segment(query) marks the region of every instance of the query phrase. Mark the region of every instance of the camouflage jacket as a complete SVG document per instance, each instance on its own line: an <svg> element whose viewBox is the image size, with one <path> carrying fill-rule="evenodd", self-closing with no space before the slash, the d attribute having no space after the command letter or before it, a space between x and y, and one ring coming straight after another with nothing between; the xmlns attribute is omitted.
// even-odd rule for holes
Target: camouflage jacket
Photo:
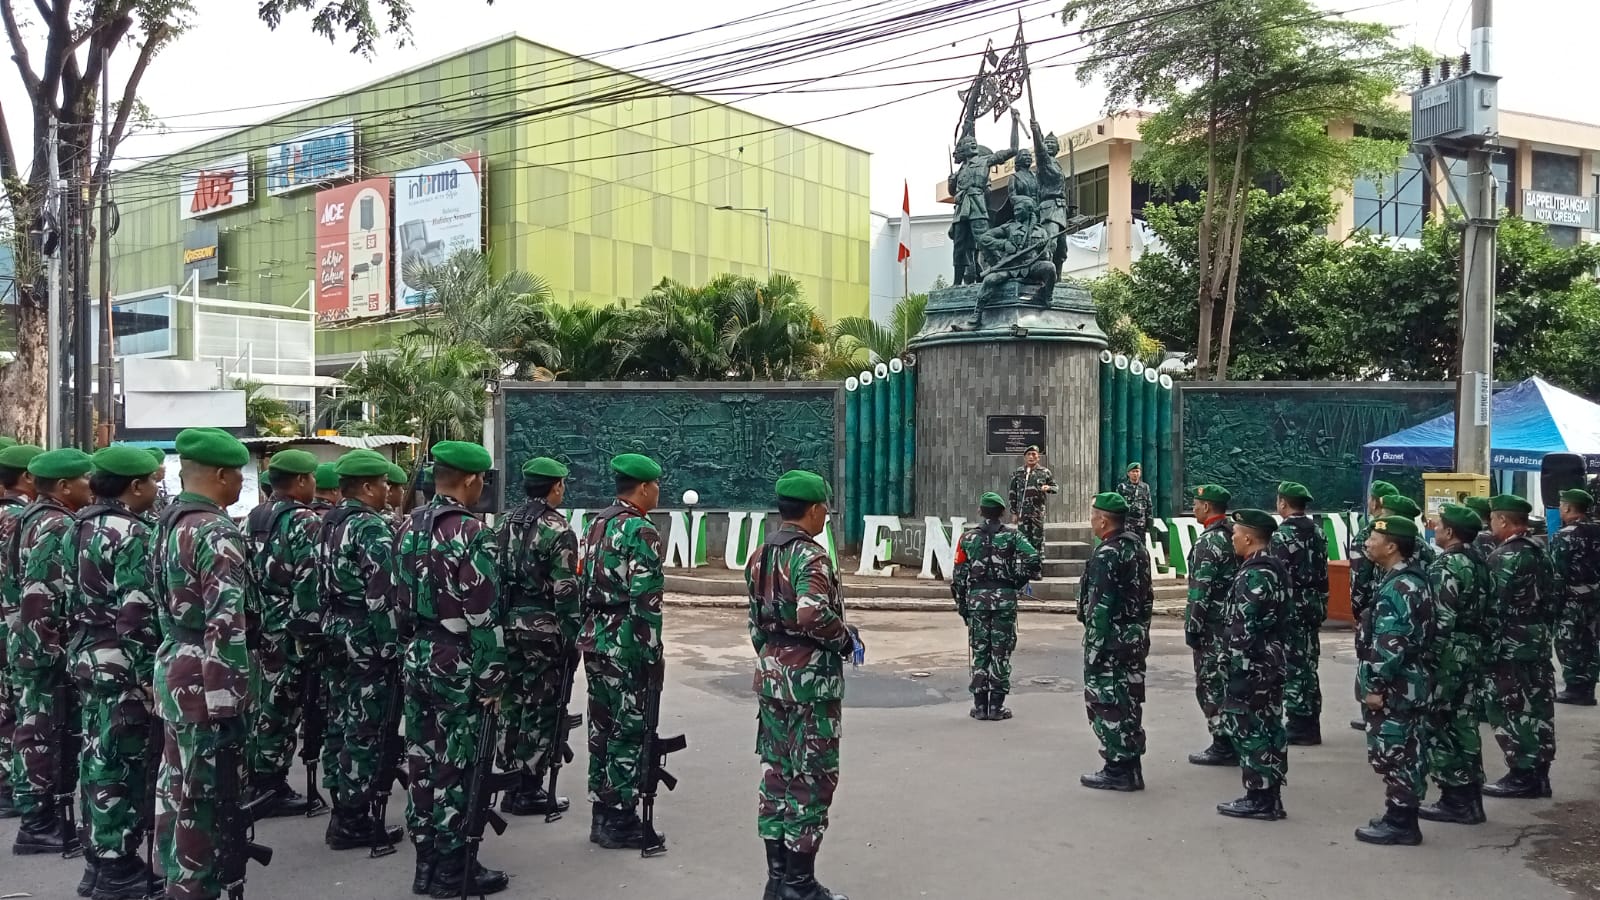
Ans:
<svg viewBox="0 0 1600 900"><path fill-rule="evenodd" d="M1259 706L1269 703L1282 686L1286 677L1287 663L1285 643L1291 628L1291 591L1288 572L1281 561L1264 549L1243 561L1234 577L1224 618L1229 700Z"/></svg>
<svg viewBox="0 0 1600 900"><path fill-rule="evenodd" d="M959 610L1015 608L1017 591L1042 574L1042 561L1037 550L1015 529L996 521L987 522L963 534L957 544L951 586Z"/></svg>
<svg viewBox="0 0 1600 900"><path fill-rule="evenodd" d="M246 557L244 537L225 510L201 495L185 491L162 513L151 540L152 585L158 596L157 612L163 641L157 651L154 669L154 690L161 719L171 722L199 723L245 716L259 697L259 673L252 650L258 625L259 606Z"/></svg>
<svg viewBox="0 0 1600 900"><path fill-rule="evenodd" d="M1489 558L1493 596L1491 607L1493 618L1498 627L1492 656L1495 660L1526 662L1547 660L1552 652L1553 627L1557 619L1560 603L1553 590L1549 563L1544 550L1525 534L1517 534L1503 541Z"/></svg>
<svg viewBox="0 0 1600 900"><path fill-rule="evenodd" d="M1009 487L1008 508L1020 518L1043 518L1046 498L1045 488L1055 491L1060 489L1050 469L1043 466L1035 466L1031 470L1024 465L1014 470Z"/></svg>
<svg viewBox="0 0 1600 900"><path fill-rule="evenodd" d="M1555 595L1560 601L1592 606L1600 597L1596 595L1600 590L1600 521L1585 520L1562 528L1549 540L1548 551Z"/></svg>
<svg viewBox="0 0 1600 900"><path fill-rule="evenodd" d="M765 541L758 553L752 554L744 569L749 599L748 626L757 658L752 690L762 696L800 704L842 699L844 692L843 660L853 651L853 640L846 626L841 586L834 567L825 550L793 524L784 524Z"/></svg>
<svg viewBox="0 0 1600 900"><path fill-rule="evenodd" d="M1220 637L1223 632L1224 617L1239 562L1233 550L1231 539L1231 520L1225 515L1218 515L1205 527L1192 546L1188 562L1188 587L1185 623L1186 640L1193 646L1199 646L1201 641Z"/></svg>
<svg viewBox="0 0 1600 900"><path fill-rule="evenodd" d="M1437 649L1433 591L1426 572L1418 560L1412 559L1387 572L1378 586L1369 612L1371 641L1364 647L1358 666L1357 677L1361 694L1381 694L1387 712L1404 712L1425 707L1432 697L1433 650Z"/></svg>
<svg viewBox="0 0 1600 900"><path fill-rule="evenodd" d="M1494 631L1490 623L1489 570L1475 545L1460 545L1437 556L1427 569L1434 600L1436 686L1442 690L1452 688L1482 669L1484 652L1490 647Z"/></svg>
<svg viewBox="0 0 1600 900"><path fill-rule="evenodd" d="M128 696L151 681L154 652L160 641L149 614L151 600L149 559L150 523L118 500L104 500L79 512L76 523L66 538L69 555L75 561L71 573L71 617L75 629L70 666L79 688Z"/></svg>
<svg viewBox="0 0 1600 900"><path fill-rule="evenodd" d="M1143 481L1136 484L1125 480L1118 484L1116 490L1127 502L1128 510L1125 519L1125 526L1129 531L1142 531L1148 528L1152 517L1153 503L1150 485Z"/></svg>
<svg viewBox="0 0 1600 900"><path fill-rule="evenodd" d="M262 606L262 630L269 633L290 632L303 639L310 639L319 632L322 608L319 592L317 537L322 517L309 507L290 500L268 500L250 512L245 521L246 546Z"/></svg>
<svg viewBox="0 0 1600 900"><path fill-rule="evenodd" d="M1479 550L1482 557L1486 560L1494 551L1498 545L1498 541L1486 527L1478 535L1473 544L1473 546Z"/></svg>
<svg viewBox="0 0 1600 900"><path fill-rule="evenodd" d="M1376 568L1366 556L1365 543L1373 530L1371 517L1368 517L1352 536L1346 548L1350 569L1351 608L1353 616L1359 621L1363 611L1370 603L1375 586Z"/></svg>
<svg viewBox="0 0 1600 900"><path fill-rule="evenodd" d="M492 530L456 500L438 492L432 500L413 511L406 529L398 536L392 565L396 608L404 621L415 621L416 639L407 647L407 671L417 677L470 681L474 697L498 696L505 679L505 647Z"/></svg>
<svg viewBox="0 0 1600 900"><path fill-rule="evenodd" d="M4 640L6 626L16 615L20 599L20 586L10 569L10 558L9 549L21 514L28 504L28 500L16 495L0 496L0 643Z"/></svg>
<svg viewBox="0 0 1600 900"><path fill-rule="evenodd" d="M9 661L15 670L36 672L55 671L65 673L66 649L71 639L68 572L70 550L63 542L74 521L71 511L51 498L39 498L23 512L8 553L13 567L19 574L20 602L15 625L9 637Z"/></svg>
<svg viewBox="0 0 1600 900"><path fill-rule="evenodd" d="M654 665L662 659L662 543L659 533L648 517L621 501L596 516L588 529L580 572L586 616L578 644L585 651L618 658L635 664Z"/></svg>
<svg viewBox="0 0 1600 900"><path fill-rule="evenodd" d="M386 517L357 500L346 499L322 520L315 549L320 578L319 592L324 603L322 629L333 640L345 642L348 651L355 656L394 659L399 653L399 634L391 578L395 535Z"/></svg>
<svg viewBox="0 0 1600 900"><path fill-rule="evenodd" d="M1100 543L1095 549L1082 580L1077 618L1085 627L1083 639L1084 666L1086 670L1120 669L1139 665L1146 657L1149 647L1149 629L1153 608L1150 557L1140 537L1129 532L1122 532Z"/></svg>
<svg viewBox="0 0 1600 900"><path fill-rule="evenodd" d="M496 557L506 609L506 628L564 647L574 640L582 623L582 606L577 573L578 563L577 538L564 515L540 499L526 502L507 514L499 524Z"/></svg>
<svg viewBox="0 0 1600 900"><path fill-rule="evenodd" d="M1294 614L1300 625L1320 626L1326 617L1329 590L1327 540L1322 530L1310 516L1297 515L1285 518L1271 538L1270 551L1284 563L1290 575L1294 601Z"/></svg>

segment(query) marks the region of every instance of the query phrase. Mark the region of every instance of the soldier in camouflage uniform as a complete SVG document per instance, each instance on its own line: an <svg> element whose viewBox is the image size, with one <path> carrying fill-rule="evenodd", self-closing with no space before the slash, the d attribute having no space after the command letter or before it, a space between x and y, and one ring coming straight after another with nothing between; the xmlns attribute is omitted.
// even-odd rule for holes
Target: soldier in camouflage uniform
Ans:
<svg viewBox="0 0 1600 900"><path fill-rule="evenodd" d="M388 486L386 500L387 508L385 514L396 531L400 529L407 517L406 504L410 480L404 469L391 462L387 471Z"/></svg>
<svg viewBox="0 0 1600 900"><path fill-rule="evenodd" d="M1441 509L1435 538L1442 551L1427 570L1434 595L1437 652L1434 667L1434 691L1431 714L1425 740L1428 768L1441 790L1441 800L1418 811L1421 818L1432 821L1461 824L1479 824L1485 821L1481 792L1485 779L1482 765L1478 696L1484 669L1483 657L1493 640L1489 619L1489 571L1475 541L1483 523L1474 511L1464 506L1445 504Z"/></svg>
<svg viewBox="0 0 1600 900"><path fill-rule="evenodd" d="M1474 511L1485 526L1473 543L1478 550L1486 562L1498 544L1498 540L1488 525L1491 516L1490 501L1488 497L1474 496L1463 499L1463 504Z"/></svg>
<svg viewBox="0 0 1600 900"><path fill-rule="evenodd" d="M146 515L153 520L169 505L172 499L168 494L165 485L165 481L167 473L167 456L166 451L160 448L151 447L145 450L152 458L156 462L157 468L151 477L157 486L157 497Z"/></svg>
<svg viewBox="0 0 1600 900"><path fill-rule="evenodd" d="M1421 507L1409 497L1396 493L1385 496L1382 500L1382 511L1384 516L1400 516L1416 522L1421 515ZM1424 567L1431 565L1437 554L1432 544L1424 540L1416 543L1416 561Z"/></svg>
<svg viewBox="0 0 1600 900"><path fill-rule="evenodd" d="M151 538L152 586L159 596L157 613L163 641L156 655L153 674L157 711L165 724L163 752L157 787L157 843L169 896L186 900L211 900L222 894L217 821L219 764L234 764L234 777L244 779L243 759L252 707L260 696L260 674L250 647L258 607L242 535L225 511L239 498L249 453L243 444L220 430L196 428L179 432L176 441L184 490L163 513Z"/></svg>
<svg viewBox="0 0 1600 900"><path fill-rule="evenodd" d="M339 504L343 499L339 489L339 479L335 463L325 462L316 465L314 469L314 496L308 505L320 515L325 514Z"/></svg>
<svg viewBox="0 0 1600 900"><path fill-rule="evenodd" d="M621 454L610 462L616 478L616 503L595 516L587 532L581 569L586 619L579 638L588 682L588 786L592 809L591 841L609 849L642 849L649 839L636 810L645 731L645 693L664 682L664 652L662 642L662 541L648 514L659 502L661 467L651 459L637 454Z"/></svg>
<svg viewBox="0 0 1600 900"><path fill-rule="evenodd" d="M15 742L16 765L12 776L15 804L23 819L12 849L15 854L57 853L79 842L60 814L59 802L70 802L71 785L59 783L62 758L77 758L79 747L61 745L56 732L58 717L65 717L75 733L80 714L66 659L71 632L67 567L71 553L64 541L73 523L73 513L90 502L90 456L74 448L40 453L27 465L38 492L35 501L22 513L7 553L20 588L19 611L10 632L8 654L15 673L17 720Z"/></svg>
<svg viewBox="0 0 1600 900"><path fill-rule="evenodd" d="M1561 603L1561 612L1555 639L1555 649L1565 677L1565 689L1554 698L1557 703L1585 706L1596 706L1595 685L1600 673L1600 642L1597 629L1600 625L1600 523L1590 517L1594 499L1586 491L1574 489L1560 492L1561 530L1549 540L1548 551L1554 579L1553 588Z"/></svg>
<svg viewBox="0 0 1600 900"><path fill-rule="evenodd" d="M1003 704L1010 689L1010 656L1016 645L1017 592L1043 571L1039 551L1016 530L1003 525L1004 503L997 493L987 492L980 499L981 526L962 534L956 549L952 589L958 612L967 626L971 653L971 681L969 687L975 701L970 716L982 720L1006 720L1013 715Z"/></svg>
<svg viewBox="0 0 1600 900"><path fill-rule="evenodd" d="M1125 479L1117 485L1116 492L1123 497L1128 506L1128 513L1125 524L1128 530L1143 539L1149 528L1153 513L1153 502L1150 484L1142 482L1142 464L1134 461L1127 466Z"/></svg>
<svg viewBox="0 0 1600 900"><path fill-rule="evenodd" d="M90 483L96 502L82 510L66 539L68 556L73 560L70 618L75 628L68 662L82 701L84 748L79 764L79 783L85 809L87 881L94 896L106 900L140 900L152 891L152 875L139 857L146 792L155 778L148 757L155 719L150 708L149 658L157 642L142 611L150 608L149 521L145 517L158 496L157 467L150 453L116 444L95 453ZM123 609L138 610L139 627L127 627Z"/></svg>
<svg viewBox="0 0 1600 900"><path fill-rule="evenodd" d="M1491 499L1491 526L1500 542L1488 561L1491 574L1493 615L1498 627L1490 657L1492 661L1484 695L1486 715L1510 770L1504 778L1483 788L1485 796L1532 799L1551 796L1549 770L1555 756L1554 703L1554 675L1551 632L1559 611L1548 558L1528 532L1528 516L1533 507L1527 501L1512 495L1499 495Z"/></svg>
<svg viewBox="0 0 1600 900"><path fill-rule="evenodd" d="M1206 484L1196 489L1193 515L1203 528L1193 545L1188 561L1188 590L1185 614L1185 642L1193 652L1197 700L1206 717L1212 743L1206 749L1187 758L1191 764L1207 766L1237 766L1238 758L1223 727L1222 707L1225 698L1227 653L1224 617L1238 564L1232 545L1231 522L1226 513L1231 494L1220 485Z"/></svg>
<svg viewBox="0 0 1600 900"><path fill-rule="evenodd" d="M1287 771L1287 737L1283 724L1283 685L1286 678L1286 646L1291 627L1292 595L1288 570L1268 548L1278 523L1263 510L1247 509L1233 513L1233 547L1242 564L1236 573L1224 617L1224 630L1227 652L1223 725L1239 757L1246 797L1217 806L1224 816L1274 821L1286 817L1280 795Z"/></svg>
<svg viewBox="0 0 1600 900"><path fill-rule="evenodd" d="M825 481L813 472L789 471L776 481L777 506L782 524L749 559L744 570L749 596L748 626L757 658L753 684L759 705L755 748L764 768L758 791L757 830L765 845L768 877L762 900L848 900L816 882L814 868L838 780L845 659L856 644L854 627L846 624L841 585L828 553L814 539L826 526L831 493Z"/></svg>
<svg viewBox="0 0 1600 900"><path fill-rule="evenodd" d="M404 651L406 697L404 713L410 782L407 820L418 858L412 892L441 898L459 896L465 883L470 893L492 893L506 888L508 875L473 862L469 872L463 855L468 770L475 764L475 743L486 709L498 704L505 680L505 652L492 532L470 510L485 490L483 473L493 466L489 453L479 445L444 440L432 447L436 493L429 503L415 510L397 540L393 567L397 610L403 622L414 623L415 635Z"/></svg>
<svg viewBox="0 0 1600 900"><path fill-rule="evenodd" d="M317 460L307 451L289 449L274 453L267 469L273 497L251 510L245 521L246 548L262 609L260 626L262 644L257 654L263 682L261 702L253 709L248 758L251 788L258 794L272 793L274 798L262 811L261 816L305 815L311 802L290 788L287 780L304 711L306 666L317 665L321 613L316 548L320 515L310 508Z"/></svg>
<svg viewBox="0 0 1600 900"><path fill-rule="evenodd" d="M1385 815L1354 831L1358 841L1383 845L1418 845L1423 840L1417 824L1418 807L1426 785L1423 746L1432 691L1433 652L1437 650L1434 634L1434 596L1426 571L1416 560L1419 531L1414 520L1401 516L1386 516L1375 521L1367 542L1367 558L1383 572L1373 603L1366 612L1369 632L1367 655L1358 662L1358 681L1365 696L1369 762L1385 782Z"/></svg>
<svg viewBox="0 0 1600 900"><path fill-rule="evenodd" d="M34 445L18 445L13 442L0 450L0 820L19 816L13 800L12 777L14 761L12 743L16 722L14 675L6 647L11 623L17 612L20 596L20 586L10 570L8 549L23 510L33 500L33 481L25 469L29 461L43 451Z"/></svg>
<svg viewBox="0 0 1600 900"><path fill-rule="evenodd" d="M574 643L583 618L577 573L578 551L576 535L559 509L564 499L567 467L554 459L541 457L528 461L522 470L527 501L507 514L501 522L497 542L497 560L505 606L508 653L507 688L502 710L503 746L500 762L502 770L521 773L520 786L504 795L501 810L516 815L547 814L568 809L567 798L551 798L543 788L544 776L553 758L565 667L576 664Z"/></svg>
<svg viewBox="0 0 1600 900"><path fill-rule="evenodd" d="M1105 765L1101 771L1080 776L1080 783L1088 788L1128 792L1143 790L1142 761L1146 746L1141 711L1145 697L1144 677L1153 604L1150 557L1141 537L1125 525L1129 507L1120 493L1108 492L1095 495L1090 525L1101 543L1097 546L1083 576L1077 616L1083 625L1084 693L1089 721L1100 743Z"/></svg>
<svg viewBox="0 0 1600 900"><path fill-rule="evenodd" d="M1376 571L1366 556L1365 543L1372 530L1371 522L1383 514L1383 498L1398 493L1397 488L1389 482L1379 480L1371 482L1366 520L1351 537L1346 547L1346 554L1350 567L1350 590L1352 619L1358 623L1374 592ZM1365 731L1365 715L1362 711L1349 725L1357 731ZM1362 634L1358 626L1355 630L1355 649L1358 660L1363 653ZM1360 693L1360 687L1357 683L1355 687L1358 710L1364 709L1364 698Z"/></svg>
<svg viewBox="0 0 1600 900"><path fill-rule="evenodd" d="M1012 521L1032 546L1042 554L1045 546L1044 530L1046 494L1058 493L1059 488L1050 469L1040 465L1040 448L1035 445L1028 447L1024 455L1024 465L1015 470L1010 482L1008 507L1012 512Z"/></svg>
<svg viewBox="0 0 1600 900"><path fill-rule="evenodd" d="M1321 744L1320 719L1322 700L1319 677L1320 629L1326 617L1328 598L1328 564L1327 539L1322 529L1306 512L1313 499L1304 484L1286 481L1279 485L1277 491L1277 511L1283 520L1271 540L1270 551L1282 561L1290 574L1292 595L1288 656L1288 671L1284 689L1288 742L1292 745L1312 746Z"/></svg>

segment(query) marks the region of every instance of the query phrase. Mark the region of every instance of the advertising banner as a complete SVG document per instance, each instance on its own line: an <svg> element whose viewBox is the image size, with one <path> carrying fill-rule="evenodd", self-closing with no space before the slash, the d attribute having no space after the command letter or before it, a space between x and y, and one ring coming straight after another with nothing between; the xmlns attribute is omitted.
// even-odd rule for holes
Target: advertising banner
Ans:
<svg viewBox="0 0 1600 900"><path fill-rule="evenodd" d="M375 178L318 192L313 208L316 219L317 292L316 309L320 321L336 321L348 318L378 315L388 311L390 254L388 250L390 178Z"/></svg>
<svg viewBox="0 0 1600 900"><path fill-rule="evenodd" d="M398 173L395 177L394 250L396 262L394 269L396 311L414 309L421 305L424 292L405 283L406 269L420 265L438 265L462 249L482 250L483 244L483 171L481 157L475 153Z"/></svg>
<svg viewBox="0 0 1600 900"><path fill-rule="evenodd" d="M354 121L348 121L302 134L290 140L269 146L266 155L266 191L268 195L277 196L335 181L357 177L356 128Z"/></svg>
<svg viewBox="0 0 1600 900"><path fill-rule="evenodd" d="M180 219L189 219L210 215L248 204L251 198L250 193L251 188L247 154L239 154L201 169L180 175Z"/></svg>
<svg viewBox="0 0 1600 900"><path fill-rule="evenodd" d="M200 281L207 282L216 281L220 275L219 230L215 223L203 223L197 225L186 234L183 247L183 268L185 280L197 273Z"/></svg>

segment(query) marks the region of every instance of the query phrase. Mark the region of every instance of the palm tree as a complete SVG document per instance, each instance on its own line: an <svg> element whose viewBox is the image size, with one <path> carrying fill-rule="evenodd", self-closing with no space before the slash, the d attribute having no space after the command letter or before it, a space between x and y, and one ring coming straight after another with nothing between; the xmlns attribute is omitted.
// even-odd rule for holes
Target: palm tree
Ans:
<svg viewBox="0 0 1600 900"><path fill-rule="evenodd" d="M849 317L839 320L832 328L833 335L843 340L844 345L868 351L871 362L884 361L894 357L905 357L909 342L922 328L926 319L926 307L928 298L926 294L913 294L899 301L892 310L889 324L885 325L864 317Z"/></svg>
<svg viewBox="0 0 1600 900"><path fill-rule="evenodd" d="M541 330L541 341L553 351L540 359L528 359L530 363L550 370L557 378L578 381L608 380L617 377L627 321L623 310L612 306L593 307L585 304L570 306L551 304L546 309L546 317Z"/></svg>
<svg viewBox="0 0 1600 900"><path fill-rule="evenodd" d="M790 380L802 378L814 371L822 358L822 348L829 335L811 306L803 301L799 284L787 276L777 274L762 285L749 278L719 285L725 292L720 299L725 316L721 330L721 345L738 377L751 379Z"/></svg>
<svg viewBox="0 0 1600 900"><path fill-rule="evenodd" d="M235 390L243 391L245 395L245 411L247 424L255 430L258 436L292 437L302 435L303 419L292 411L288 403L280 398L263 393L265 385L257 380L235 379L232 383Z"/></svg>
<svg viewBox="0 0 1600 900"><path fill-rule="evenodd" d="M500 365L496 355L474 342L434 346L429 338L415 333L399 337L393 353L369 356L343 375L350 400L369 405L371 429L379 433L402 434L417 437L425 446L442 439L477 440L481 434L489 399L487 384Z"/></svg>
<svg viewBox="0 0 1600 900"><path fill-rule="evenodd" d="M547 282L535 275L513 270L497 278L492 274L490 258L479 250L460 250L440 265L421 265L407 270L406 281L424 290L423 318L413 333L429 338L439 347L473 344L492 352L513 378L523 378L536 365L551 366L557 352L544 338L544 324L553 295Z"/></svg>
<svg viewBox="0 0 1600 900"><path fill-rule="evenodd" d="M693 288L665 278L628 313L619 344L620 375L643 380L722 380L728 376L730 361L720 341L721 323L718 307L721 294L716 281L703 288Z"/></svg>

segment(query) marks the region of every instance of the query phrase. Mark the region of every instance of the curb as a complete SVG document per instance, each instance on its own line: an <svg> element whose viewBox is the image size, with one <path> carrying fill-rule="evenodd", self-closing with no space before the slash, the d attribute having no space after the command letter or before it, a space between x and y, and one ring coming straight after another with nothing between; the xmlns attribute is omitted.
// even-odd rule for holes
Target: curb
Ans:
<svg viewBox="0 0 1600 900"><path fill-rule="evenodd" d="M899 612L955 612L953 601L910 598L861 598L846 600L845 607L852 610ZM664 597L664 605L670 607L748 610L749 599L742 596L715 596L680 595ZM1018 600L1018 611L1023 612L1062 615L1076 615L1076 603L1066 601L1055 602L1031 600ZM1183 617L1183 605L1168 607L1157 607L1153 612L1157 618Z"/></svg>

